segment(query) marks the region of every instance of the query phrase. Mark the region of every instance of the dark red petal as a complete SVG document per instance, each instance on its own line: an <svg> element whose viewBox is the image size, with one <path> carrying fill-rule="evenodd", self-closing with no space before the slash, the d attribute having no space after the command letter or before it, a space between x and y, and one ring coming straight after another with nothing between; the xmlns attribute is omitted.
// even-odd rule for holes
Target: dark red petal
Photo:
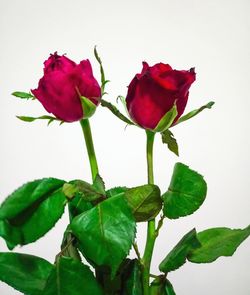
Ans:
<svg viewBox="0 0 250 295"><path fill-rule="evenodd" d="M49 113L53 113L56 117L64 121L68 122L72 122L80 120L83 116L83 112L81 102L79 96L77 92L74 84L69 76L59 71L47 74L41 79L40 79L38 88L32 91L36 98L41 102L44 107Z"/></svg>
<svg viewBox="0 0 250 295"><path fill-rule="evenodd" d="M153 76L158 76L163 73L165 73L171 71L172 71L172 67L168 64L160 63L155 64L154 66L150 67L150 74Z"/></svg>
<svg viewBox="0 0 250 295"><path fill-rule="evenodd" d="M163 117L174 105L176 103L178 114L175 121L183 114L188 100L188 92L191 85L195 80L195 74L194 69L190 69L190 71L183 71L173 70L170 65L161 63L157 64L150 68L147 63L144 63L142 72L141 74L137 74L131 82L128 88L128 93L126 99L127 108L131 117L137 124L146 129L154 129Z"/></svg>
<svg viewBox="0 0 250 295"><path fill-rule="evenodd" d="M55 53L50 55L50 56L44 63L44 73L48 73L54 71L61 71L65 73L66 73L72 70L76 65L77 64L65 56L64 55L62 56L58 55L56 51Z"/></svg>
<svg viewBox="0 0 250 295"><path fill-rule="evenodd" d="M81 61L79 65L78 64L72 73L72 76L77 87L81 95L88 98L94 103L97 105L99 104L101 96L101 89L96 79L94 78L91 65L88 59L83 61Z"/></svg>
<svg viewBox="0 0 250 295"><path fill-rule="evenodd" d="M128 110L131 117L137 124L144 128L149 129L154 129L165 114L167 112L171 109L175 101L175 97L172 97L170 93L161 87L146 75L137 82L138 83L133 82L129 87L126 101Z"/></svg>

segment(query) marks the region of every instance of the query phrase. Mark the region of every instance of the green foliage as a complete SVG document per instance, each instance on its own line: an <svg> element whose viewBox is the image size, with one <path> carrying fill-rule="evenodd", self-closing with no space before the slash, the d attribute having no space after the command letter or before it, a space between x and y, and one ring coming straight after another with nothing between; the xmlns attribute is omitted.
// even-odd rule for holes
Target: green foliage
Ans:
<svg viewBox="0 0 250 295"><path fill-rule="evenodd" d="M39 257L34 256L25 254L13 253L0 253L0 280L6 283L17 290L28 295L41 295L44 288L49 275L53 267L49 262Z"/></svg>
<svg viewBox="0 0 250 295"><path fill-rule="evenodd" d="M108 198L111 197L121 194L122 194L127 190L129 189L126 187L115 187L113 188L112 188L106 191L106 194Z"/></svg>
<svg viewBox="0 0 250 295"><path fill-rule="evenodd" d="M90 118L95 112L97 107L92 101L87 98L83 96L81 96L81 101L83 112L84 119Z"/></svg>
<svg viewBox="0 0 250 295"><path fill-rule="evenodd" d="M174 105L162 118L158 124L153 131L156 132L163 132L169 128L172 124L178 113L177 110L176 104L174 104Z"/></svg>
<svg viewBox="0 0 250 295"><path fill-rule="evenodd" d="M113 278L121 262L127 255L134 240L136 225L130 208L122 196L116 196L108 199L98 204L93 208L74 218L71 224L71 229L80 242L81 248L85 256L99 266L109 266L112 271L112 276Z"/></svg>
<svg viewBox="0 0 250 295"><path fill-rule="evenodd" d="M222 256L232 256L238 247L250 234L250 225L244 229L217 228L212 228L201 232L197 234L198 239L201 244L201 247L191 252L188 256L188 260L195 263L209 263L214 261L218 258Z"/></svg>
<svg viewBox="0 0 250 295"><path fill-rule="evenodd" d="M97 174L94 180L93 185L93 186L96 190L98 192L104 196L106 195L105 188L105 184L102 178L99 174Z"/></svg>
<svg viewBox="0 0 250 295"><path fill-rule="evenodd" d="M82 198L80 194L76 194L72 200L68 203L70 216L72 218L84 212L93 208L92 202L86 201Z"/></svg>
<svg viewBox="0 0 250 295"><path fill-rule="evenodd" d="M174 137L173 133L168 129L164 131L161 134L162 138L162 142L166 144L167 144L169 150L178 156L179 156L179 151L177 142L175 138Z"/></svg>
<svg viewBox="0 0 250 295"><path fill-rule="evenodd" d="M159 276L151 283L150 288L150 295L175 295L175 292L172 285L168 279L167 280L165 276Z"/></svg>
<svg viewBox="0 0 250 295"><path fill-rule="evenodd" d="M105 294L110 295L142 295L141 269L139 263L137 259L132 260L127 258L121 264L115 276L111 278L111 271L106 267L96 267L96 276L98 280L102 286Z"/></svg>
<svg viewBox="0 0 250 295"><path fill-rule="evenodd" d="M155 185L148 184L132 188L120 187L116 187L111 189L106 192L107 197L119 196L117 195L123 196L126 200L133 213L134 217L137 222L141 222L150 220L157 216L160 211L162 207L162 200L159 187Z"/></svg>
<svg viewBox="0 0 250 295"><path fill-rule="evenodd" d="M179 242L170 252L166 257L160 264L159 267L160 271L167 273L175 270L182 266L184 264L185 264L187 258L190 252L191 252L195 249L199 248L201 246L199 241L197 238L195 229L193 229L184 236Z"/></svg>
<svg viewBox="0 0 250 295"><path fill-rule="evenodd" d="M176 294L172 285L169 280L166 280L165 285L165 291L166 295L176 295Z"/></svg>
<svg viewBox="0 0 250 295"><path fill-rule="evenodd" d="M106 100L101 99L101 106L108 108L113 114L121 120L130 125L136 125L131 121L118 110L114 105L109 102L105 101Z"/></svg>
<svg viewBox="0 0 250 295"><path fill-rule="evenodd" d="M74 180L69 183L66 183L63 187L63 191L66 196L70 199L71 199L76 195L80 196L83 200L88 201L94 201L100 199L104 199L105 197L105 188L102 186L105 185L100 182L103 180L101 180L98 175L93 185L81 180Z"/></svg>
<svg viewBox="0 0 250 295"><path fill-rule="evenodd" d="M51 229L61 216L63 213L66 199L64 194L62 192L61 188L64 183L63 180L52 178L44 178L27 183L15 191L9 196L6 199L2 204L0 208L0 234L6 241L9 248L12 249L18 244L23 245L33 242L41 237Z"/></svg>
<svg viewBox="0 0 250 295"><path fill-rule="evenodd" d="M164 212L165 216L171 219L176 219L180 217L189 215L193 213L201 206L205 199L207 190L207 186L202 176L196 172L192 170L187 166L181 163L176 163L168 191L163 195L164 205Z"/></svg>
<svg viewBox="0 0 250 295"><path fill-rule="evenodd" d="M94 276L90 269L85 265L74 259L66 257L60 257L57 261L55 266L49 277L46 285L42 294L45 295L56 295L54 294L63 295L102 295L103 293Z"/></svg>
<svg viewBox="0 0 250 295"><path fill-rule="evenodd" d="M27 122L32 122L36 120L48 120L48 124L49 126L52 122L56 121L59 121L60 123L60 125L64 123L65 122L58 119L55 117L50 116L46 115L42 115L44 116L37 117L21 116L15 116L22 121Z"/></svg>
<svg viewBox="0 0 250 295"><path fill-rule="evenodd" d="M143 290L141 278L141 271L139 263L137 259L133 259L135 260L131 260L126 269L126 272L124 272L122 280L123 282L122 292L121 295L143 295Z"/></svg>
<svg viewBox="0 0 250 295"><path fill-rule="evenodd" d="M68 225L63 235L63 237L61 245L61 249L60 253L56 256L56 259L61 256L64 256L73 258L79 261L82 261L82 259L78 250L77 247L76 239L72 233L71 228L70 230L70 225Z"/></svg>
<svg viewBox="0 0 250 295"><path fill-rule="evenodd" d="M203 106L198 109L196 109L183 116L180 118L179 119L174 125L176 125L190 119L198 114L205 109L211 109L215 102L211 101L210 102Z"/></svg>
<svg viewBox="0 0 250 295"><path fill-rule="evenodd" d="M142 186L136 187L128 189L125 191L124 196L127 201L129 206L132 210L134 216L137 222L147 221L156 217L160 211L162 207L162 200L159 187L155 185L144 185Z"/></svg>
<svg viewBox="0 0 250 295"><path fill-rule="evenodd" d="M26 100L33 99L34 99L34 97L31 93L16 91L17 92L13 92L12 95L19 98L24 99L28 99Z"/></svg>

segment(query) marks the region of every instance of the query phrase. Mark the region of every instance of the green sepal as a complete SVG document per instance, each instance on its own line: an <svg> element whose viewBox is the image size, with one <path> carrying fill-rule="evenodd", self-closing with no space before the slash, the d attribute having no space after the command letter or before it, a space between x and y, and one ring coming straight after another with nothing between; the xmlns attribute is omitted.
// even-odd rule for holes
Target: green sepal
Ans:
<svg viewBox="0 0 250 295"><path fill-rule="evenodd" d="M62 187L65 181L53 178L45 178L26 183L15 191L9 196L5 200L1 205L0 210L0 234L6 241L8 247L12 249L17 245L24 245L35 241L48 232L55 224L63 214L66 202L66 198L62 191Z"/></svg>
<svg viewBox="0 0 250 295"><path fill-rule="evenodd" d="M197 237L196 231L197 230L193 229L184 236L159 265L159 270L162 272L167 273L175 270L182 266L186 262L187 258L191 251L200 247L201 245Z"/></svg>
<svg viewBox="0 0 250 295"><path fill-rule="evenodd" d="M106 81L104 70L102 63L102 61L97 51L97 46L95 46L94 49L94 55L98 63L99 63L101 76L101 89L102 97L105 93L105 85L109 82L111 81L107 80Z"/></svg>
<svg viewBox="0 0 250 295"><path fill-rule="evenodd" d="M99 203L93 208L75 217L71 223L71 229L79 241L82 253L90 260L99 266L108 266L111 270L111 277L113 278L120 265L123 260L127 256L135 237L136 225L133 215L125 199L121 196L116 196Z"/></svg>
<svg viewBox="0 0 250 295"><path fill-rule="evenodd" d="M192 214L202 205L205 199L207 191L207 186L205 181L201 175L195 171L192 170L187 166L181 163L176 163L174 169L169 188L167 192L163 194L164 206L163 212L165 216L171 219L175 219Z"/></svg>
<svg viewBox="0 0 250 295"><path fill-rule="evenodd" d="M0 253L0 280L6 283L10 286L19 291L27 295L42 295L42 292L46 284L49 275L54 266L47 261L41 258L36 256L18 253Z"/></svg>
<svg viewBox="0 0 250 295"><path fill-rule="evenodd" d="M159 122L157 126L151 131L158 132L162 132L169 128L173 123L175 119L178 114L177 107L175 103L174 105L162 118Z"/></svg>
<svg viewBox="0 0 250 295"><path fill-rule="evenodd" d="M102 289L101 289L89 267L74 259L67 257L61 256L57 261L55 266L51 272L46 285L42 293L44 295L53 295L57 294L64 295L103 295Z"/></svg>
<svg viewBox="0 0 250 295"><path fill-rule="evenodd" d="M168 129L164 131L161 134L162 138L162 142L165 144L167 144L169 150L175 154L175 155L179 156L179 150L177 142L175 138L174 137L173 133Z"/></svg>
<svg viewBox="0 0 250 295"><path fill-rule="evenodd" d="M232 256L236 250L243 241L250 236L250 225L244 229L217 228L212 228L198 233L197 236L198 239L201 244L201 247L191 252L188 256L188 260L194 263L210 263L222 256Z"/></svg>
<svg viewBox="0 0 250 295"><path fill-rule="evenodd" d="M91 100L83 96L80 96L83 110L83 119L87 119L91 117L95 112L97 107Z"/></svg>
<svg viewBox="0 0 250 295"><path fill-rule="evenodd" d="M60 122L60 126L61 125L65 122L60 120L55 117L50 116L46 115L42 115L44 116L35 117L25 116L15 116L22 121L27 122L32 122L36 120L48 120L48 123L46 124L50 125L52 122L56 121L59 121Z"/></svg>
<svg viewBox="0 0 250 295"><path fill-rule="evenodd" d="M35 99L35 98L31 93L16 91L12 93L13 96L23 99L27 99L27 100L31 99Z"/></svg>
<svg viewBox="0 0 250 295"><path fill-rule="evenodd" d="M205 109L211 109L212 107L215 103L216 102L211 101L210 102L205 105L204 105L199 108L194 110L183 116L178 119L178 120L174 125L174 126L178 124L188 120L197 115Z"/></svg>
<svg viewBox="0 0 250 295"><path fill-rule="evenodd" d="M117 107L112 104L111 103L106 101L102 99L101 100L101 106L104 107L108 108L114 115L124 122L129 125L135 125L135 124L120 112Z"/></svg>

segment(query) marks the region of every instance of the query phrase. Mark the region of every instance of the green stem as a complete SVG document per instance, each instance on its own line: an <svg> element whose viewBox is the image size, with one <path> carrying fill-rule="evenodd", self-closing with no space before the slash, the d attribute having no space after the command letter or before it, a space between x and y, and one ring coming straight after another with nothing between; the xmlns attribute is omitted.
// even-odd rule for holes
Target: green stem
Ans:
<svg viewBox="0 0 250 295"><path fill-rule="evenodd" d="M153 252L156 237L157 237L155 229L155 219L148 221L147 236L147 237L145 249L142 261L143 261L143 283L144 295L149 295L150 275L150 269ZM147 164L148 180L148 184L154 184L153 165L153 148L155 133L154 133L150 131L146 131L147 139Z"/></svg>
<svg viewBox="0 0 250 295"><path fill-rule="evenodd" d="M88 154L91 169L92 177L93 182L95 178L98 173L98 166L95 153L92 136L90 125L88 119L84 119L80 121L80 122L84 136Z"/></svg>
<svg viewBox="0 0 250 295"><path fill-rule="evenodd" d="M94 146L92 136L90 124L88 119L84 119L80 121L85 140L86 148L87 148L88 156L91 170L92 178L93 183L99 171L98 166L97 160L96 158ZM104 286L104 275L101 271L97 270L95 270L96 277L99 282Z"/></svg>

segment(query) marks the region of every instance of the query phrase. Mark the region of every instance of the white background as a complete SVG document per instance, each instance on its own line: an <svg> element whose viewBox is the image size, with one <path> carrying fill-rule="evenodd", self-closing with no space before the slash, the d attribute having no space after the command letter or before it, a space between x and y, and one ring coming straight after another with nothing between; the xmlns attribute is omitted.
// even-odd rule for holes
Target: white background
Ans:
<svg viewBox="0 0 250 295"><path fill-rule="evenodd" d="M35 116L47 113L39 103L22 101L9 95L15 90L28 91L36 86L42 74L43 61L56 50L61 54L67 53L68 57L78 62L89 57L93 65L95 76L100 78L97 64L93 56L93 46L97 45L106 70L106 77L112 81L107 88L109 94L106 98L114 103L117 95L126 95L126 87L135 74L141 70L141 63L144 59L151 65L158 62L168 63L177 69L187 69L196 66L197 82L192 86L187 111L191 110L213 100L217 102L212 110L207 110L192 120L173 129L179 143L180 159L170 153L158 137L155 146L155 178L163 192L167 189L174 163L180 161L203 174L208 184L208 196L202 208L193 215L174 221L166 221L156 246L153 265L153 273L157 273L157 265L185 233L194 227L199 231L210 227L225 226L235 228L243 228L249 224L249 181L250 163L249 158L250 142L249 138L250 128L249 119L250 99L249 94L250 0L190 0L120 1L74 0L70 1L0 0L0 84L1 139L0 170L1 179L0 196L1 201L18 186L29 180L50 176L68 180L78 178L90 180L90 175L85 148L79 124L65 124L59 128L57 122L48 127L45 122L24 123L16 119L14 115L26 115ZM125 125L105 109L100 108L91 120L100 172L108 187L120 185L133 186L146 183L145 140L144 132L138 128L130 127L124 130ZM225 294L249 295L250 291L250 239L240 247L232 258L222 258L213 264L199 265L189 263L169 276L178 295ZM58 252L63 231L67 223L66 213L54 229L36 243L20 248L16 247L17 252L34 253L52 261ZM20 294L0 282L0 294ZM145 228L140 226L138 232L139 247L143 249ZM1 239L0 251L7 251L5 244Z"/></svg>

